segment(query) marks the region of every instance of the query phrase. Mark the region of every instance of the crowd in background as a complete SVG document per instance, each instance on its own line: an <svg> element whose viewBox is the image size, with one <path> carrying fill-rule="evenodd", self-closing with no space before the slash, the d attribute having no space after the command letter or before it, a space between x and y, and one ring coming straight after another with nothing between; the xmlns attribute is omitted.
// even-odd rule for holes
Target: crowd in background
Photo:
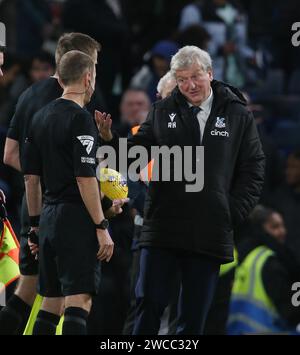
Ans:
<svg viewBox="0 0 300 355"><path fill-rule="evenodd" d="M7 48L3 70L4 76L0 78L0 156L3 156L6 133L19 96L30 84L55 74L54 52L58 37L64 32L73 31L86 33L101 43L102 47L98 60L96 100L98 110L112 113L114 127L124 136L128 136L128 128L141 123L146 116L152 102L157 101L157 83L168 71L171 58L183 45L195 45L208 51L212 55L215 79L224 81L242 90L255 117L267 159L265 185L260 203L279 212L285 229L284 242L294 252L296 260L300 261L300 106L300 47L293 47L291 43L291 24L300 20L300 9L297 0L246 0L232 1L228 0L192 1L156 0L148 1L126 0L1 0L0 5L0 21L5 23L7 32ZM130 283L128 270L132 261L132 240L135 232L132 214L140 207L129 205L127 209L111 223L112 235L115 241L115 254L110 264L104 265L101 297L114 305L95 303L95 307L99 307L98 316L90 320L90 326L102 333L121 333L130 303ZM10 218L18 235L20 206L24 188L21 174L6 166L0 160L0 187L6 194ZM243 234L249 234L249 227L236 232L238 243ZM136 205L143 203L135 198Z"/></svg>

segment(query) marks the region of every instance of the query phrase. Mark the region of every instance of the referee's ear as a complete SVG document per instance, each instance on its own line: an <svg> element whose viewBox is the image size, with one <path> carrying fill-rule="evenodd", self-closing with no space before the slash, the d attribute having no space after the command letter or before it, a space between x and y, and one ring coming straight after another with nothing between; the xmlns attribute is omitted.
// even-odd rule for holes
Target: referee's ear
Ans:
<svg viewBox="0 0 300 355"><path fill-rule="evenodd" d="M62 89L64 90L64 85L61 80L59 76L58 79L58 81Z"/></svg>

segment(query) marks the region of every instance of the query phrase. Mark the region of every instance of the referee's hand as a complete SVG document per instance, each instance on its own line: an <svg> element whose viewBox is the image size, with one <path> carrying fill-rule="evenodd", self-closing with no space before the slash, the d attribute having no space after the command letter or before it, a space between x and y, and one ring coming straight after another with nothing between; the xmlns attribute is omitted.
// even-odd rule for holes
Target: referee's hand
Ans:
<svg viewBox="0 0 300 355"><path fill-rule="evenodd" d="M111 132L112 122L111 115L104 112L104 113L101 112L97 110L95 110L95 114L94 116L96 123L97 127L99 131L100 136L103 140L108 142L109 141L113 138L112 131Z"/></svg>
<svg viewBox="0 0 300 355"><path fill-rule="evenodd" d="M104 260L107 262L109 262L113 254L114 248L114 244L112 240L108 231L109 230L106 230L96 229L97 237L99 244L99 250L96 257L102 261Z"/></svg>

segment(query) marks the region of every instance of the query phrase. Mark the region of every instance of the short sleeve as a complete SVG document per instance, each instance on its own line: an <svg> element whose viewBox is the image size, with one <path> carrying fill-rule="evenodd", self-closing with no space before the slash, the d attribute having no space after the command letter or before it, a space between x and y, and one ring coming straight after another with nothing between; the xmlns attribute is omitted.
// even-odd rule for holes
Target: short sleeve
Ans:
<svg viewBox="0 0 300 355"><path fill-rule="evenodd" d="M16 107L15 112L10 122L7 134L7 137L17 141L19 142L21 138L20 127L20 123L23 118L24 112L25 112L24 108L26 99L26 90L20 97L17 103Z"/></svg>
<svg viewBox="0 0 300 355"><path fill-rule="evenodd" d="M82 113L78 114L73 118L72 125L72 133L73 155L74 175L77 177L92 177L96 176L96 156L98 137L97 129L92 117L87 111Z"/></svg>

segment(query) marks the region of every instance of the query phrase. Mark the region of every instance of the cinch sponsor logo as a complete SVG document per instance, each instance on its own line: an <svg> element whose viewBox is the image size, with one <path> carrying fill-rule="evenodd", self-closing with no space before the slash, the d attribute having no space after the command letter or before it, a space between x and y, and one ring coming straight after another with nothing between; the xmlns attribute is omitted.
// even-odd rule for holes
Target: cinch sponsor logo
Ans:
<svg viewBox="0 0 300 355"><path fill-rule="evenodd" d="M212 130L211 133L212 136L218 136L229 137L229 132L225 131L219 131L216 129L214 130Z"/></svg>

